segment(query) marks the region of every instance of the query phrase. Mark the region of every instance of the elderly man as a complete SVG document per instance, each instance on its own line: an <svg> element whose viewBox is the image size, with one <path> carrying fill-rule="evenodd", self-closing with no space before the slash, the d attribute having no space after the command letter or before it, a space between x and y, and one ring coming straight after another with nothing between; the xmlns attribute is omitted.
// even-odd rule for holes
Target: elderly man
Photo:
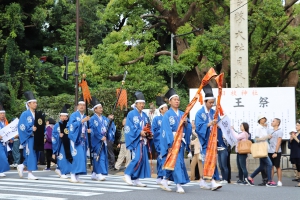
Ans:
<svg viewBox="0 0 300 200"><path fill-rule="evenodd" d="M162 157L162 163L165 163L168 154L172 149L173 144L175 136L176 136L178 127L181 119L184 113L179 110L180 100L179 96L172 87L164 96L169 100L170 107L168 111L164 115L162 119L161 129L160 150L160 154ZM185 149L189 151L189 146L192 129L191 125L188 119L186 117L184 124L183 136L177 158L174 170L166 170L166 174L164 178L161 182L161 188L167 191L172 191L168 186L168 180L172 181L176 184L177 188L176 192L181 193L185 192L182 186L190 181L187 172L184 160L184 153Z"/></svg>
<svg viewBox="0 0 300 200"><path fill-rule="evenodd" d="M139 178L150 178L151 176L150 171L150 167L148 159L148 155L147 144L149 142L149 138L147 136L146 125L150 123L148 116L143 111L145 104L145 98L142 92L138 91L135 94L136 100L134 106L134 110L130 111L127 116L126 124L124 129L125 131L125 136L126 148L132 151L133 158L130 163L127 167L124 173L124 181L129 185L135 185L141 187L146 187L146 185L140 182Z"/></svg>

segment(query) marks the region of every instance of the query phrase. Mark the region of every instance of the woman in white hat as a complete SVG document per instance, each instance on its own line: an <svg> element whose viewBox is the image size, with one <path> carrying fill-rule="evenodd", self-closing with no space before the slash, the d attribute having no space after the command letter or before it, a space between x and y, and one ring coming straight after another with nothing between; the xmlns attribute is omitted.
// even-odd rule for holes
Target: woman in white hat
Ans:
<svg viewBox="0 0 300 200"><path fill-rule="evenodd" d="M252 186L254 186L254 182L253 178L260 172L263 172L266 168L267 178L267 182L265 185L265 186L270 187L277 187L277 185L273 180L272 182L272 177L271 173L272 169L272 163L269 157L267 156L268 157L260 158L259 157L260 164L258 168L249 176L245 179L248 184ZM258 120L259 125L257 127L254 132L255 140L257 142L268 142L268 138L269 140L272 136L267 134L267 127L266 122L267 120L265 116L263 115L259 115Z"/></svg>

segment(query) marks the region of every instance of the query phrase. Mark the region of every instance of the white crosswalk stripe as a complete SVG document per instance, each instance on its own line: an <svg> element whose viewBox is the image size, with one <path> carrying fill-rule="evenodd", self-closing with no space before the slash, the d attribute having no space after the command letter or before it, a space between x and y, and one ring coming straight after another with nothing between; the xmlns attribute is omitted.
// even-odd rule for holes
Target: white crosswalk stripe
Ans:
<svg viewBox="0 0 300 200"><path fill-rule="evenodd" d="M61 200L72 199L72 196L77 195L75 196L89 197L93 196L102 195L106 193L119 193L135 191L144 191L155 190L161 188L156 183L156 179L154 178L141 179L141 183L147 184L147 187L140 187L130 186L126 184L123 180L123 176L117 175L108 175L105 181L97 181L91 180L91 175L86 175L80 176L80 179L84 181L84 183L71 183L66 179L61 179L56 176L58 175L43 176L42 174L38 174L41 176L37 176L40 180L29 180L25 178L21 179L17 178L7 178L1 179L0 186L0 195L1 199L8 199L25 200L31 199L36 200L41 199L46 200L50 199L49 195L52 194L59 195L60 198L51 197L51 199L56 200ZM192 182L183 186L185 187L197 185L199 183ZM15 195L6 195L7 191L11 194L17 194ZM169 187L176 188L175 184L173 184ZM6 191L6 193L2 193L1 191ZM36 196L36 194L40 195L42 196ZM30 193L36 193L33 195Z"/></svg>

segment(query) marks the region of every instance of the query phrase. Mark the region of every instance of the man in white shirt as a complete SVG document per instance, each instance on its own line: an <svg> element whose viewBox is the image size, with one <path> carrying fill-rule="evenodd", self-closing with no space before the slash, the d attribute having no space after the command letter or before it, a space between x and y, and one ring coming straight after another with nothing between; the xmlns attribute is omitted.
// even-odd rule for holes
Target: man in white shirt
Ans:
<svg viewBox="0 0 300 200"><path fill-rule="evenodd" d="M281 121L279 118L274 118L271 124L271 125L273 128L268 130L268 133L272 136L270 140L269 141L269 146L268 153L270 160L271 158L272 166L272 178L274 175L274 166L276 167L278 179L277 186L282 186L282 171L280 167L281 153L281 145L283 134L282 130L279 128Z"/></svg>

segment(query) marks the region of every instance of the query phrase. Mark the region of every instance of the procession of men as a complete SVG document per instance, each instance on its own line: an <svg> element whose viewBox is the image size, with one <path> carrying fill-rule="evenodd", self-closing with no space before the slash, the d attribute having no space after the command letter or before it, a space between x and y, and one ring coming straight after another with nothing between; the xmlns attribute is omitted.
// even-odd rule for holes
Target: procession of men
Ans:
<svg viewBox="0 0 300 200"><path fill-rule="evenodd" d="M146 101L142 91L137 91L134 95L136 99L132 106L132 110L127 114L124 130L126 149L130 151L131 159L126 167L123 180L129 185L141 187L146 187L147 185L142 183L142 179L151 177L151 168L148 155L151 155L151 144L154 144L155 148L158 153L157 162L157 179L156 183L160 185L163 190L172 191L169 186L173 181L177 187L176 192L181 193L185 193L182 186L190 181L184 161L185 151L190 152L189 147L191 132L191 125L188 118L184 118L184 134L181 140L181 145L176 162L174 170L168 170L163 167L168 154L172 148L177 129L184 113L179 110L180 102L180 97L172 87L164 96L158 96L156 103L159 108L160 114L152 119L153 121L152 126L149 118L144 111ZM63 106L59 115L59 122L53 123L52 138L52 149L53 155L51 159L56 165L55 173L62 179L67 179L72 183L85 183L79 176L88 174L87 154L91 153L90 157L92 165L91 176L91 180L104 181L109 172L108 145L107 138L115 134L116 128L113 114L107 117L103 116L103 105L97 98L92 97L91 105L93 113L92 117L85 115L86 103L83 99L79 99L76 111L69 116L68 110L71 106L67 104ZM35 149L35 145L37 137L37 124L41 125L45 119L44 117L37 119L36 111L38 103L31 90L24 93L26 100L26 109L21 115L18 124L18 131L21 145L24 146L24 161L16 167L21 179L25 168L28 172L27 180L39 180L32 172L38 169L37 165L40 152ZM0 157L1 161L7 161L7 157L4 155L6 143L1 143ZM0 169L1 174L10 169L7 162ZM5 119L5 111L2 107L1 113L2 119ZM0 123L2 129L8 122L6 121ZM217 189L222 188L219 184ZM88 139L90 134L91 141ZM168 103L170 107L168 110Z"/></svg>
<svg viewBox="0 0 300 200"><path fill-rule="evenodd" d="M186 153L191 153L190 147L192 131L192 125L187 115L197 101L205 101L202 107L196 114L194 126L194 132L201 149L197 159L202 163L199 178L199 188L214 191L218 190L231 181L228 174L227 163L223 161L222 155L227 152L227 143L217 123L222 113L220 101L216 101L210 85L206 82L200 86L197 94L184 111L179 110L180 104L180 97L174 88L170 88L164 95L156 97L159 114L151 120L145 112L146 99L142 91L134 92L135 102L131 105L132 108L125 117L122 129L123 147L128 153L123 180L128 186L147 187L143 180L151 177L153 173L152 154L153 146L158 154L157 158L156 169L157 174L155 183L165 191L172 192L171 184L175 184L177 193L185 193L183 186L191 181L186 167L185 158ZM47 161L55 163L55 172L60 178L68 180L72 183L84 183L81 175L89 175L91 180L104 181L109 174L109 170L120 170L115 168L115 162L110 160L109 143L114 140L117 128L113 114L109 114L106 118L103 114L103 103L93 96L89 105L82 96L78 101L75 111L69 115L70 104L64 104L58 116L59 121L51 126L52 148L52 156L47 155ZM34 95L31 91L26 91L24 95L26 99L25 105L26 109L20 116L17 126L20 143L24 148L23 153L24 161L16 167L20 178L24 178L24 170L27 169L27 180L39 180L32 172L38 170L38 162L40 155L41 134L44 134L46 129L45 116L41 111L37 111L38 102ZM9 171L9 165L7 161L7 143L0 135L0 176L5 177L4 172ZM0 111L0 130L9 124L5 116L5 110L1 104ZM219 163L221 170L221 176L218 171L217 160L217 151L220 156ZM91 105L92 116L87 115L86 110ZM215 78L217 82L222 80L222 74ZM206 77L208 81L217 75ZM88 168L88 156L90 160L91 168ZM201 97L202 88L205 96ZM47 138L43 138L41 142L45 142ZM249 177L241 177L247 181ZM270 186L277 187L275 183ZM212 108L217 103L216 109ZM224 178L219 183L220 177Z"/></svg>

